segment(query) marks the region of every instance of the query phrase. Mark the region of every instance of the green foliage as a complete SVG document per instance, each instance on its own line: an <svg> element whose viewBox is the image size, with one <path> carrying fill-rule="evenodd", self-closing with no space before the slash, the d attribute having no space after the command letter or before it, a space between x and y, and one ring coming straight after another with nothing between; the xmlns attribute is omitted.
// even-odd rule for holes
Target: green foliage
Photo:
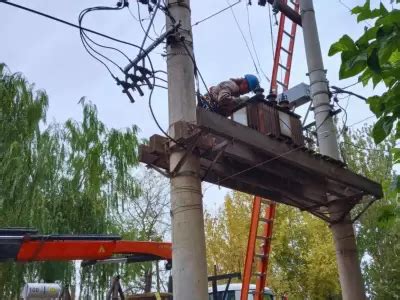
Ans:
<svg viewBox="0 0 400 300"><path fill-rule="evenodd" d="M364 5L355 7L351 12L357 16L357 21L373 20L376 23L370 28L365 30L364 34L356 40L346 35L331 46L329 53L330 56L340 53L342 62L339 74L340 78L343 79L359 75L359 80L365 85L371 82L374 87L379 84L384 84L388 90L381 95L370 97L367 101L370 106L371 111L377 116L378 120L373 129L372 135L376 143L380 143L391 134L393 129L397 140L400 139L400 127L399 123L400 111L400 9L387 10L381 1L379 8L371 9L369 0L367 0ZM397 150L396 159L400 157Z"/></svg>
<svg viewBox="0 0 400 300"><path fill-rule="evenodd" d="M274 232L272 244L271 260L269 266L269 275L268 284L278 296L287 291L290 299L332 299L340 294L340 290L336 265L335 254L331 234L327 225L320 220L308 214L291 207L279 204L274 224ZM223 207L214 216L206 212L205 221L207 248L207 257L208 269L212 270L215 263L221 273L237 272L242 269L246 253L253 196L235 192L231 195L227 195Z"/></svg>
<svg viewBox="0 0 400 300"><path fill-rule="evenodd" d="M45 92L36 90L19 74L10 74L4 65L0 65L0 189L0 227L16 226L37 228L41 233L66 233L70 234L89 233L119 233L121 229L114 223L114 215L125 205L129 205L126 201L135 201L140 191L132 173L133 168L138 164L137 151L138 141L136 135L138 128L134 127L124 130L108 129L98 118L96 106L82 101L83 117L81 122L69 120L64 124L45 124L48 98ZM12 263L0 264L0 299L16 298L24 281L43 280L49 281L60 280L67 283L74 279L74 267L72 263L54 263L19 265ZM82 271L82 285L90 283L91 290L97 289L101 293L108 285L110 276L116 274L118 270L117 266L100 266ZM137 275L137 269L129 265L119 270L127 282Z"/></svg>
<svg viewBox="0 0 400 300"><path fill-rule="evenodd" d="M398 233L400 229L400 220L398 216L400 209L400 205L397 193L393 186L393 179L397 177L393 170L394 159L392 150L396 143L396 138L392 135L377 146L371 137L371 127L364 128L345 134L342 146L342 153L349 167L356 172L382 183L385 194L384 198L378 201L365 212L356 224L357 242L362 262L363 273L368 292L374 299L397 299L400 295L400 287L399 283L400 273L400 237ZM360 209L356 210L353 214L358 214Z"/></svg>

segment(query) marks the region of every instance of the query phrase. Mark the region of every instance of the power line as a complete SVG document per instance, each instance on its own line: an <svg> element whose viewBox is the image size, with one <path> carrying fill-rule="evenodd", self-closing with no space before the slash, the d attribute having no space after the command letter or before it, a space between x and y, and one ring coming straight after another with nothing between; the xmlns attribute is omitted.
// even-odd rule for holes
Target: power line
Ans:
<svg viewBox="0 0 400 300"><path fill-rule="evenodd" d="M269 4L268 6L269 21L270 33L271 45L272 55L273 61L275 57L275 38L273 32L272 17L271 12L271 8Z"/></svg>
<svg viewBox="0 0 400 300"><path fill-rule="evenodd" d="M238 1L218 11L205 18L198 21L193 24L192 27L196 26L214 17L218 15L235 6L241 2L241 0L238 0Z"/></svg>
<svg viewBox="0 0 400 300"><path fill-rule="evenodd" d="M182 43L184 48L188 55L191 59L194 65L195 73L196 74L198 73L207 92L208 93L209 93L209 89L199 69L198 69L196 60L194 54L191 53L184 41Z"/></svg>
<svg viewBox="0 0 400 300"><path fill-rule="evenodd" d="M146 34L146 31L143 24L143 20L146 20L141 18L140 6L139 1L137 1L137 5L138 19L140 26L143 32ZM149 39L154 42L155 40L149 36L148 37ZM132 12L132 16L134 16L133 14Z"/></svg>
<svg viewBox="0 0 400 300"><path fill-rule="evenodd" d="M349 85L342 88L344 90L359 84L360 83L362 82L360 81L358 81L354 83Z"/></svg>
<svg viewBox="0 0 400 300"><path fill-rule="evenodd" d="M261 66L257 51L255 45L252 33L250 21L249 5L245 3L247 15L247 21L249 34L253 49L258 65L261 72L268 82L270 82L270 80L268 76L266 75Z"/></svg>
<svg viewBox="0 0 400 300"><path fill-rule="evenodd" d="M30 8L4 0L0 0L0 3L6 4L15 7L47 18L72 27L92 33L98 35L116 42L128 45L140 49L138 45L122 40L113 37L85 27L82 27L73 23L67 21L50 15Z"/></svg>
<svg viewBox="0 0 400 300"><path fill-rule="evenodd" d="M367 101L367 98L358 94L343 89L335 86L331 86L331 87L334 91L331 93L336 94L346 94L354 96L364 101Z"/></svg>
<svg viewBox="0 0 400 300"><path fill-rule="evenodd" d="M352 124L348 126L349 128L359 124L368 120L375 117L375 115L371 115L371 116L365 118Z"/></svg>
<svg viewBox="0 0 400 300"><path fill-rule="evenodd" d="M352 9L346 4L341 0L338 0L339 3L344 7L352 14ZM368 26L372 27L371 22L370 24L367 20L363 20L363 22L365 22Z"/></svg>
<svg viewBox="0 0 400 300"><path fill-rule="evenodd" d="M92 53L94 53L108 61L114 65L122 72L123 72L122 68L114 61L96 50L89 44L88 40L99 47L115 50L123 55L129 60L125 53L118 49L111 47L105 46L94 41L88 36L84 30L80 29L80 37L86 51L94 58L99 61L104 65L106 65L101 59L97 57ZM82 23L84 18L87 13L91 12L104 10L107 11L120 10L124 8L125 3L120 5L122 6L112 7L100 6L87 8L81 11L79 15L78 21L79 23L79 27L82 27ZM107 66L107 69L110 73L110 70ZM111 75L115 79L115 75Z"/></svg>
<svg viewBox="0 0 400 300"><path fill-rule="evenodd" d="M368 148L360 146L357 145L351 142L343 141L342 140L341 144L345 144L355 148L359 150L361 150L371 152L380 152L389 153L391 152L385 149L372 148Z"/></svg>
<svg viewBox="0 0 400 300"><path fill-rule="evenodd" d="M152 16L150 20L150 22L146 31L141 45L141 49L144 47L147 37L149 37L149 33L152 26L158 10L160 6L161 0L158 0L154 11L153 12Z"/></svg>
<svg viewBox="0 0 400 300"><path fill-rule="evenodd" d="M255 70L260 77L259 69L258 71L257 65L254 58L247 40L236 16L234 11L232 7L230 9L231 12L238 29L240 31L241 35L249 54L254 66ZM225 0L228 5L230 5L229 0Z"/></svg>
<svg viewBox="0 0 400 300"><path fill-rule="evenodd" d="M348 115L347 111L344 107L340 105L339 100L340 99L334 98L334 101L339 108L343 111L344 115L342 118L343 128L342 126L341 134L342 136L345 131L347 127ZM350 95L347 97L349 98L352 96Z"/></svg>

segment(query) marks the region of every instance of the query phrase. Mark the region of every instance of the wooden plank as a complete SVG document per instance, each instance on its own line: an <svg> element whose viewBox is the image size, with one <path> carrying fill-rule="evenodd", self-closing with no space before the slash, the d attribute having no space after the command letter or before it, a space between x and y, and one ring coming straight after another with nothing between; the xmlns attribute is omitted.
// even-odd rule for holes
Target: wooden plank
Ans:
<svg viewBox="0 0 400 300"><path fill-rule="evenodd" d="M284 161L294 166L334 180L350 186L365 192L378 198L383 196L381 185L341 167L331 162L316 158L308 153L293 148L286 144L264 135L252 129L232 121L214 113L198 108L197 111L197 125L218 135L228 137L233 139L260 151L267 153L272 156L281 156L278 160Z"/></svg>

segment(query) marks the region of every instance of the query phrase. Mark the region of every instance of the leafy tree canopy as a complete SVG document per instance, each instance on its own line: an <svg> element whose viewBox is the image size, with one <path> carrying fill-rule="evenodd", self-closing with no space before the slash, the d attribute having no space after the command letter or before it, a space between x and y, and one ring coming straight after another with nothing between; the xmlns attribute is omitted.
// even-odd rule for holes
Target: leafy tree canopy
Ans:
<svg viewBox="0 0 400 300"><path fill-rule="evenodd" d="M330 56L340 53L342 61L339 74L340 79L350 78L358 75L359 80L364 86L372 82L375 88L378 84L382 84L388 89L381 95L376 95L369 97L367 101L371 110L376 116L378 120L372 131L372 135L376 143L380 143L394 131L395 137L398 141L400 138L400 62L400 10L395 8L389 11L381 1L378 8L371 9L370 0L367 0L363 6L358 6L352 9L352 13L357 16L357 21L359 22L367 20L374 21L374 25L369 28L366 28L364 32L358 39L354 40L349 35L343 35L340 40L333 44L328 52ZM400 162L400 148L393 148L395 163ZM397 187L400 191L400 179L397 179ZM397 0L392 2L400 3L400 0Z"/></svg>

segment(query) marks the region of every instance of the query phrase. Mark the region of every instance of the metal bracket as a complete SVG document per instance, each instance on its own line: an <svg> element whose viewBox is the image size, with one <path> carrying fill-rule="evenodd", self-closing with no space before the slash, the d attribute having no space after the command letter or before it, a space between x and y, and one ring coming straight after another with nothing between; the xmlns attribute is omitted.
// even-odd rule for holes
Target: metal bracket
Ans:
<svg viewBox="0 0 400 300"><path fill-rule="evenodd" d="M175 177L185 162L189 155L190 154L194 151L197 146L202 134L203 133L199 132L193 137L195 138L194 142L190 145L190 147L185 150L185 154L184 155L174 168L170 173L171 178L172 177Z"/></svg>
<svg viewBox="0 0 400 300"><path fill-rule="evenodd" d="M148 164L145 166L154 170L162 175L167 178L171 178L170 174L169 174L158 167L152 164Z"/></svg>
<svg viewBox="0 0 400 300"><path fill-rule="evenodd" d="M377 200L374 196L373 199L367 204L366 204L359 214L352 219L351 222L353 223L357 221L368 209L371 206L375 203L378 199Z"/></svg>
<svg viewBox="0 0 400 300"><path fill-rule="evenodd" d="M219 159L227 147L230 143L228 140L226 140L221 143L217 145L213 150L212 148L213 153L216 149L218 152L216 156L212 162L201 179L203 181L207 176L212 169L215 164Z"/></svg>

